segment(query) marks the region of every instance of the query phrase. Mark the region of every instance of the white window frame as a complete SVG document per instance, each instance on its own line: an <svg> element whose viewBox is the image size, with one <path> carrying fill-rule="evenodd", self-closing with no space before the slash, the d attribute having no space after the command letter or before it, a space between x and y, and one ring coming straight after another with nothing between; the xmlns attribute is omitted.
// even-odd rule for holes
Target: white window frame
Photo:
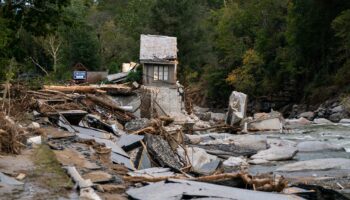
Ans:
<svg viewBox="0 0 350 200"><path fill-rule="evenodd" d="M165 65L154 65L153 68L154 71L153 75L153 79L156 81L160 80L163 81L168 81L169 79L169 66Z"/></svg>

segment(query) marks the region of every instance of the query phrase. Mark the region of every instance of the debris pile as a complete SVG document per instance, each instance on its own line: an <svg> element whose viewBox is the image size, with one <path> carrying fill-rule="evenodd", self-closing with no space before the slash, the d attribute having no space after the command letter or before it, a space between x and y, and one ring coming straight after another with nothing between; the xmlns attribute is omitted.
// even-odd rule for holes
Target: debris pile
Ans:
<svg viewBox="0 0 350 200"><path fill-rule="evenodd" d="M123 85L48 86L36 91L27 90L17 99L29 98L31 103L22 110L22 115L30 115L27 120L15 122L4 113L0 113L0 152L19 154L22 147L43 144L49 146L60 163L79 190L79 198L96 199L106 199L112 194L122 199L130 198L137 199L189 199L193 198L238 199L302 199L296 196L283 193L284 189L289 187L287 179L283 176L267 174L253 174L248 171L249 165L292 159L298 151L297 147L274 146L273 142L268 143L267 138L247 135L238 135L245 125L247 130L269 130L268 126L275 126L274 119L282 120L281 116L275 113L257 115L252 119L246 119L247 95L235 92L231 95L229 109L225 124L223 115L187 105L183 108L190 111L184 122L179 122L164 112L159 112L155 109L145 109L141 112L151 112L154 117L150 119L140 117L135 110L139 110L124 105L114 97L123 98L128 95L146 95L139 89L125 84ZM285 171L286 167L279 170ZM161 106L155 102L161 110Z"/></svg>

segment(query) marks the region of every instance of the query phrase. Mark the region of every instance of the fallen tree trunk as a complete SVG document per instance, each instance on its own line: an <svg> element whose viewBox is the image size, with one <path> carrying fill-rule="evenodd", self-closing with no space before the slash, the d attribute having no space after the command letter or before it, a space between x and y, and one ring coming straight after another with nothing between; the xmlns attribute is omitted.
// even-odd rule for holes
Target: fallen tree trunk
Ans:
<svg viewBox="0 0 350 200"><path fill-rule="evenodd" d="M111 94L131 94L132 92L132 88L128 86L122 85L93 85L83 86L79 85L69 86L61 86L49 85L45 85L43 86L44 90L50 90L62 92L67 93L105 93L107 92Z"/></svg>
<svg viewBox="0 0 350 200"><path fill-rule="evenodd" d="M46 90L52 90L61 92L70 93L95 93L99 92L99 88L92 86L53 86L45 85L42 87Z"/></svg>
<svg viewBox="0 0 350 200"><path fill-rule="evenodd" d="M87 94L86 97L92 101L104 107L106 107L110 108L114 110L125 112L124 109L121 108L112 101L111 102L108 98L104 98L96 96L91 94Z"/></svg>
<svg viewBox="0 0 350 200"><path fill-rule="evenodd" d="M121 108L112 101L107 98L104 98L96 96L91 94L86 94L87 98L93 102L105 108L110 109L115 113L118 120L125 121L129 121L133 119L135 119L135 117L132 113L124 111L125 110Z"/></svg>

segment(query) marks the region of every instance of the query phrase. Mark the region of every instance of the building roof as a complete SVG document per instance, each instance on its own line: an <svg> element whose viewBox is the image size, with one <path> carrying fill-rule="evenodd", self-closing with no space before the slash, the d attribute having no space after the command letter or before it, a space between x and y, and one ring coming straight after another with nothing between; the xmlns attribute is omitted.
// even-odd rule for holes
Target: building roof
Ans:
<svg viewBox="0 0 350 200"><path fill-rule="evenodd" d="M165 61L176 60L177 58L177 39L178 38L174 37L155 35L141 35L140 44L140 61Z"/></svg>

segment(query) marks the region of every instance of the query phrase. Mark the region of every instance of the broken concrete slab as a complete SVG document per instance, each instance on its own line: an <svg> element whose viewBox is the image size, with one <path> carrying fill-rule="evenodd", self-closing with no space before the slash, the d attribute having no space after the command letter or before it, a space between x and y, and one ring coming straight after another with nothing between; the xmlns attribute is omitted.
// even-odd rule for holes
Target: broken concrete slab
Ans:
<svg viewBox="0 0 350 200"><path fill-rule="evenodd" d="M104 183L109 182L113 180L113 176L110 174L103 171L94 171L87 173L82 176L85 179L89 179L94 183Z"/></svg>
<svg viewBox="0 0 350 200"><path fill-rule="evenodd" d="M166 199L173 200L180 200L185 198L185 197L190 199L199 197L202 198L207 198L232 199L247 200L258 199L281 200L301 200L302 198L296 196L272 193L262 192L250 190L240 189L232 187L223 186L201 182L172 179L166 182L165 181L159 182L152 184L139 188L132 188L126 191L131 198L141 200L162 200Z"/></svg>
<svg viewBox="0 0 350 200"><path fill-rule="evenodd" d="M179 147L177 150L178 154L180 155L183 160L186 160L186 162L191 164L192 167L191 170L196 173L200 174L209 175L215 172L218 167L220 163L220 161L217 156L214 156L209 154L203 149L196 147L187 147L186 150L186 154L184 149ZM187 157L186 155L187 152Z"/></svg>
<svg viewBox="0 0 350 200"><path fill-rule="evenodd" d="M147 151L143 146L141 149L140 147L137 153L136 158L134 162L134 164L135 168L139 170L151 168L152 166L151 160Z"/></svg>
<svg viewBox="0 0 350 200"><path fill-rule="evenodd" d="M247 101L247 95L243 93L235 91L233 91L230 96L229 101L228 111L226 117L226 123L230 125L234 125L238 123L243 119L246 117Z"/></svg>
<svg viewBox="0 0 350 200"><path fill-rule="evenodd" d="M340 158L327 158L325 159L316 159L304 161L300 161L295 163L287 164L283 166L276 169L276 171L292 172L297 171L305 171L320 170L341 169L350 170L350 159Z"/></svg>
<svg viewBox="0 0 350 200"><path fill-rule="evenodd" d="M147 147L148 152L152 155L152 159L153 159L159 163L162 167L169 167L178 171L182 168L182 165L178 157L172 150L168 142L161 138L161 136L155 135L146 134L145 136L145 140Z"/></svg>
<svg viewBox="0 0 350 200"><path fill-rule="evenodd" d="M300 142L297 146L298 150L301 152L307 152L324 151L344 151L344 148L340 146L328 143L329 142L315 141L303 141L305 142Z"/></svg>
<svg viewBox="0 0 350 200"><path fill-rule="evenodd" d="M215 155L222 158L228 158L232 156L248 156L248 157L257 153L257 151L253 149L249 148L242 148L232 143L233 144L217 144L197 145L192 145L198 147L199 147L206 150L206 152L210 154Z"/></svg>
<svg viewBox="0 0 350 200"><path fill-rule="evenodd" d="M128 135L124 135L120 136L119 140L117 142L118 145L126 151L129 151L140 146L141 146L140 140L141 142L145 136L140 135L136 135L130 134Z"/></svg>
<svg viewBox="0 0 350 200"><path fill-rule="evenodd" d="M111 160L115 163L121 164L128 168L128 169L133 170L135 169L131 161L130 160L129 155L120 147L114 142L110 140L106 139L97 138L87 135L79 133L76 135L80 138L85 139L93 139L98 143L103 144L107 147L111 148L112 150L111 156Z"/></svg>
<svg viewBox="0 0 350 200"><path fill-rule="evenodd" d="M139 170L132 172L128 172L128 175L131 176L137 176L154 177L166 177L175 176L175 173L170 170L172 169L168 168L154 167L155 168L151 168L140 170Z"/></svg>
<svg viewBox="0 0 350 200"><path fill-rule="evenodd" d="M288 160L293 159L293 158L296 154L298 151L298 149L294 147L283 146L281 147L274 146L266 150L260 151L256 154L250 157L253 159L261 159L269 161L275 161Z"/></svg>

